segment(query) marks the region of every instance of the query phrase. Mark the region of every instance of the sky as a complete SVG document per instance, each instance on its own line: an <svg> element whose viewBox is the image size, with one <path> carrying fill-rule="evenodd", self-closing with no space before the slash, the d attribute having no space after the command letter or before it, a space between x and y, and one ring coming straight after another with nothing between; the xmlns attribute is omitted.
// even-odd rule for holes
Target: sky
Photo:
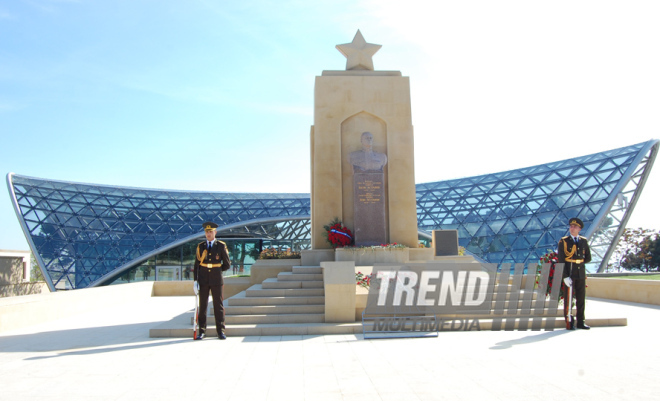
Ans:
<svg viewBox="0 0 660 401"><path fill-rule="evenodd" d="M472 1L300 0L259 1L163 0L17 0L0 2L0 172L57 180L144 188L233 192L310 192L310 128L313 123L314 80L325 70L345 70L347 60L334 46L351 42L359 28L367 42L383 45L373 58L375 70L395 70L410 78L415 147L415 180L420 183L498 172L581 156L660 138L660 1L547 1L476 0ZM660 165L651 174L628 226L659 229ZM6 191L0 198L0 249L25 250L29 249Z"/></svg>

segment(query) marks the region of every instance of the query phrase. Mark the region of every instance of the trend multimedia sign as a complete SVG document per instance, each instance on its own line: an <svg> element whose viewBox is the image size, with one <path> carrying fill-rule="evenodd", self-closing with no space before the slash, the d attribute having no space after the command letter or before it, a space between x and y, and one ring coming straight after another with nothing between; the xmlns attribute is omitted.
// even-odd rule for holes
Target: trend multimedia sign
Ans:
<svg viewBox="0 0 660 401"><path fill-rule="evenodd" d="M504 263L498 273L496 264L430 263L399 266L391 265L374 266L366 307L363 313L363 331L366 338L406 337L436 335L441 331L506 330L554 330L558 323L564 321L563 313L558 307L561 282L561 274L555 274L554 270L562 271L564 264L558 264L554 267L545 263L538 272L536 265L530 265L526 271L523 264L516 264L512 270L510 265Z"/></svg>

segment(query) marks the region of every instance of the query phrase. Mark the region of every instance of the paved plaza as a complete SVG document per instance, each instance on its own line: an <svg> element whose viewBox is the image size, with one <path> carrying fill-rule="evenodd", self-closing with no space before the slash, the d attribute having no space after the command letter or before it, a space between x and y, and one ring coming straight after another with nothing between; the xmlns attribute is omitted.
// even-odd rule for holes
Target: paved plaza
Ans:
<svg viewBox="0 0 660 401"><path fill-rule="evenodd" d="M657 400L660 392L657 375L660 352L656 339L660 326L660 306L590 299L587 305L587 316L605 311L610 317L627 317L629 326L593 328L589 331L513 332L441 332L437 338L365 340L359 335L255 337L231 337L224 342L212 337L199 342L188 339L157 339L148 337L149 329L193 308L193 297L154 297L137 304L120 306L0 334L0 400L361 400L556 400L565 398L583 400Z"/></svg>

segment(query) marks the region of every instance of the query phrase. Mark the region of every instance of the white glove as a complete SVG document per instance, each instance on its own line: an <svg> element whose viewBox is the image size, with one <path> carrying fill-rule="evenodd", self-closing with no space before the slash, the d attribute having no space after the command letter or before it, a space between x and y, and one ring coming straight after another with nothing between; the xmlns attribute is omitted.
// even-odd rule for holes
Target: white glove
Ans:
<svg viewBox="0 0 660 401"><path fill-rule="evenodd" d="M195 295L197 295L199 291L199 285L197 281L194 281L193 290Z"/></svg>
<svg viewBox="0 0 660 401"><path fill-rule="evenodd" d="M563 279L564 282L567 287L571 287L572 285L572 279L569 277L567 277Z"/></svg>

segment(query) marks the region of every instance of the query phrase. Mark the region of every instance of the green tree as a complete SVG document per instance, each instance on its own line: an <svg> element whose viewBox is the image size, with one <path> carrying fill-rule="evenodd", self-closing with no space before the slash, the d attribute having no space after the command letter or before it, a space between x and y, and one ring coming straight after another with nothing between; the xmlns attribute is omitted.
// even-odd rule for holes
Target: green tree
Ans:
<svg viewBox="0 0 660 401"><path fill-rule="evenodd" d="M626 228L617 246L611 262L607 265L610 270L616 269L633 270L647 271L657 270L660 265L660 235L652 230L639 228L635 229Z"/></svg>
<svg viewBox="0 0 660 401"><path fill-rule="evenodd" d="M31 260L30 279L31 282L41 282L45 281L45 279L37 262L36 258L33 253L31 253L30 260Z"/></svg>

